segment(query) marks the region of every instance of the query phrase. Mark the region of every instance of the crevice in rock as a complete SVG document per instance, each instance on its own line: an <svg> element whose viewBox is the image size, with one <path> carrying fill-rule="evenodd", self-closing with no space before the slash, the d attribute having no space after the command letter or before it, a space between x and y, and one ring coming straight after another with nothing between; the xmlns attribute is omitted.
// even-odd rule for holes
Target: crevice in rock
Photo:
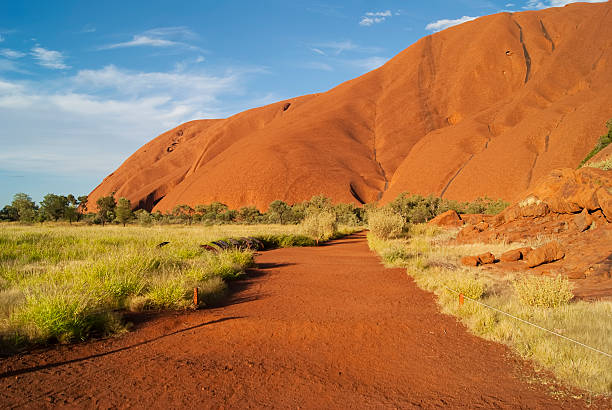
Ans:
<svg viewBox="0 0 612 410"><path fill-rule="evenodd" d="M366 203L359 195L356 191L352 183L350 183L349 186L351 195L361 204L363 205Z"/></svg>
<svg viewBox="0 0 612 410"><path fill-rule="evenodd" d="M518 22L514 21L517 26L519 30L519 40L521 44L523 49L526 67L526 74L524 82L527 83L529 80L531 69L531 58L529 54L525 43L524 42L523 30L521 25Z"/></svg>
<svg viewBox="0 0 612 410"><path fill-rule="evenodd" d="M533 176L533 171L535 167L540 154L539 153L535 153L535 157L533 162L530 168L527 178L527 184L526 188L530 188L529 187L531 184Z"/></svg>
<svg viewBox="0 0 612 410"><path fill-rule="evenodd" d="M553 52L555 51L555 44L548 32L541 19L540 22L541 28L545 38L551 43L551 47Z"/></svg>
<svg viewBox="0 0 612 410"><path fill-rule="evenodd" d="M291 104L292 103L285 103L282 108L282 111L286 111L290 108Z"/></svg>
<svg viewBox="0 0 612 410"><path fill-rule="evenodd" d="M385 183L382 191L378 192L377 200L380 200L388 188L389 182L385 171L381 163L377 160L376 137L377 114L378 112L378 104L379 103L375 102L374 113L374 124L372 132L373 140L372 154L373 160L378 166L380 175L383 177Z"/></svg>
<svg viewBox="0 0 612 410"><path fill-rule="evenodd" d="M545 148L544 152L548 152L549 144L550 134L549 134L545 136Z"/></svg>
<svg viewBox="0 0 612 410"><path fill-rule="evenodd" d="M454 176L453 176L442 190L440 194L440 198L442 198L447 190L450 186L451 184L457 177L460 173L474 157L474 154L471 154L467 161L458 169Z"/></svg>

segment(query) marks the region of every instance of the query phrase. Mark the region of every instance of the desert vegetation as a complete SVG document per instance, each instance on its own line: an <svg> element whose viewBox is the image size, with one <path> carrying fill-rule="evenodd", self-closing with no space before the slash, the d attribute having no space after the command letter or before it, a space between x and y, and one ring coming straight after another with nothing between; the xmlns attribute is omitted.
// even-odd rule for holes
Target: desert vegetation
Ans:
<svg viewBox="0 0 612 410"><path fill-rule="evenodd" d="M580 167L585 165L592 166L594 164L588 164L589 160L602 150L612 143L612 118L605 123L608 129L607 134L601 136L595 146L580 163ZM610 165L609 161L607 161L608 170ZM603 161L602 166L607 162Z"/></svg>
<svg viewBox="0 0 612 410"><path fill-rule="evenodd" d="M239 278L254 262L251 250L232 247L214 252L202 246L218 240L254 235L267 248L316 245L321 242L361 229L369 218L373 230L385 238L402 236L410 224L427 220L448 209L455 209L461 212L487 212L505 204L483 198L472 203L462 203L415 195L404 194L381 210L373 206L357 207L351 204L333 204L329 198L318 196L301 203L290 205L282 201L273 201L265 213L251 206L233 210L220 202L196 206L180 205L167 214L134 209L127 198L101 197L93 208L85 196L47 194L38 205L26 194L20 193L0 211L0 219L4 220L0 237L0 331L4 347L61 341L83 340L92 336L121 332L127 327L120 315L125 311L183 309L194 307L192 301L193 287L200 289L200 307L217 303L227 291L227 282ZM400 260L406 255L401 254L395 259Z"/></svg>
<svg viewBox="0 0 612 410"><path fill-rule="evenodd" d="M76 208L86 209L86 196L73 201L66 197L50 194L38 206L26 194L16 194L12 204L4 208L5 214L18 221L4 223L0 235L0 337L5 348L12 348L33 343L68 342L122 331L127 327L120 317L123 311L161 310L193 308L193 288L199 288L199 308L221 301L227 290L227 282L241 277L254 263L253 250L232 246L227 249L211 243L216 240L231 243L230 238L254 237L266 248L314 245L359 229L356 207L343 205L334 206L328 198L317 197L299 206L291 207L279 201L271 206L267 215L251 208L235 212L218 203L196 207L197 211L186 206L179 207L171 214L158 216L142 210L133 212L126 198L104 197L97 201L98 212L82 215ZM263 224L270 220L280 222L276 224ZM350 226L338 222L350 222Z"/></svg>
<svg viewBox="0 0 612 410"><path fill-rule="evenodd" d="M384 235L380 236L371 231L368 235L369 247L378 253L387 266L406 267L408 273L420 287L436 294L438 302L444 312L457 316L476 335L509 345L522 356L533 360L537 365L550 370L561 379L593 392L612 394L612 375L609 371L612 362L610 358L515 319L481 304L486 305L606 352L612 351L612 340L609 336L612 332L612 302L606 301L589 302L572 300L571 282L560 277L531 277L527 274L513 273L492 273L485 270L462 266L459 261L462 255L483 253L485 250L500 254L516 246L536 246L542 243L517 243L471 244L455 245L448 241L457 235L457 230L448 230L425 224L413 224L404 235L391 239ZM466 299L465 304L459 305L458 294L463 294Z"/></svg>

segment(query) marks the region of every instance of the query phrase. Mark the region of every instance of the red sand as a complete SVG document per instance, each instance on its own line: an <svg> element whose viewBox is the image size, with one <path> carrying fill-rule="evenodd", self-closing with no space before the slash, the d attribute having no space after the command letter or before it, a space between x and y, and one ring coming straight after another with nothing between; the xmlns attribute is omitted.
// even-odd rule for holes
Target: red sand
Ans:
<svg viewBox="0 0 612 410"><path fill-rule="evenodd" d="M98 197L112 193L129 198L134 206L165 211L183 203L192 205L220 201L234 208L251 204L265 210L271 201L279 199L294 203L322 193L340 202L391 200L404 191L464 200L482 196L512 200L541 177L560 167L575 168L605 131L605 122L612 117L612 3L572 4L562 8L490 15L421 39L380 68L324 93L302 96L240 113L227 119L191 121L165 133L143 146L90 194L91 208Z"/></svg>
<svg viewBox="0 0 612 410"><path fill-rule="evenodd" d="M433 296L417 288L404 269L384 269L376 256L369 252L362 233L321 247L284 249L267 252L258 257L259 269L247 280L234 283L237 291L226 307L181 314L167 314L136 326L136 330L122 337L48 349L3 359L0 363L0 402L3 407L117 407L158 408L181 407L208 408L287 407L324 408L422 407L519 408L583 408L587 402L572 398L574 393L550 381L546 386L533 379L545 377L501 345L485 341L470 334L454 318L439 313ZM603 408L612 406L611 400L597 399L592 405Z"/></svg>

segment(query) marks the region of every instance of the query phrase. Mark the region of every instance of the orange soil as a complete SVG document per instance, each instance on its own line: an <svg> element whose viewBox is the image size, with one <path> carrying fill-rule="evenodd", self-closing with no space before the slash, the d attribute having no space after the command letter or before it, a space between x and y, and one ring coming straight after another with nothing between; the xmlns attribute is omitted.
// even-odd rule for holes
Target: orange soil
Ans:
<svg viewBox="0 0 612 410"><path fill-rule="evenodd" d="M151 408L187 407L208 408L287 407L324 408L422 407L545 408L583 408L587 403L572 397L575 393L553 383L545 385L530 380L539 377L529 365L512 354L506 347L474 337L454 318L439 313L433 295L418 289L403 269L385 269L367 248L364 235L360 234L317 248L282 249L263 253L257 259L259 266L247 280L233 283L237 291L225 307L185 314L167 314L136 326L136 330L122 337L37 351L4 359L0 364L0 402L3 407L128 407ZM593 404L602 408L612 406L611 400L598 398Z"/></svg>
<svg viewBox="0 0 612 410"><path fill-rule="evenodd" d="M165 133L143 146L91 193L90 204L112 192L130 199L134 206L165 211L183 203L192 205L221 201L233 208L252 204L264 210L272 200L279 199L294 203L320 193L342 202L390 201L403 191L465 200L485 195L511 200L555 167L576 167L605 130L605 121L612 117L612 3L574 4L561 8L486 16L421 39L380 68L324 93L304 96L246 111L226 119L191 121Z"/></svg>

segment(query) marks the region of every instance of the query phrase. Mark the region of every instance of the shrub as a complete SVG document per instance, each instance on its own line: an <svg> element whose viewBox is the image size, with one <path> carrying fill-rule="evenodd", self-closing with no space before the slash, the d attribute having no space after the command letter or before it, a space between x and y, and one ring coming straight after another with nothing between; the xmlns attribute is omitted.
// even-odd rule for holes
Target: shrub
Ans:
<svg viewBox="0 0 612 410"><path fill-rule="evenodd" d="M529 306L538 307L551 308L558 307L567 303L573 298L572 286L568 279L558 276L556 278L529 276L517 280L513 283L514 289L522 304Z"/></svg>
<svg viewBox="0 0 612 410"><path fill-rule="evenodd" d="M597 162L593 162L586 165L587 166L592 168L596 168L604 170L612 170L612 158L608 158L608 159L601 161Z"/></svg>
<svg viewBox="0 0 612 410"><path fill-rule="evenodd" d="M337 222L335 213L330 211L323 211L319 212L315 212L308 214L302 223L302 229L305 235L311 238L317 242L328 240L336 234L337 228Z"/></svg>
<svg viewBox="0 0 612 410"><path fill-rule="evenodd" d="M403 231L406 224L404 218L400 215L387 208L382 208L369 211L367 216L369 228L373 235L381 239L390 239L399 236Z"/></svg>
<svg viewBox="0 0 612 410"><path fill-rule="evenodd" d="M446 286L464 295L469 298L476 300L481 298L485 292L485 287L484 283L475 277L468 274L462 273L460 272L447 278L446 282Z"/></svg>
<svg viewBox="0 0 612 410"><path fill-rule="evenodd" d="M612 143L612 118L605 123L608 128L607 134L600 137L598 142L592 150L587 155L580 164L579 168L580 167L584 166L592 157Z"/></svg>
<svg viewBox="0 0 612 410"><path fill-rule="evenodd" d="M148 226L152 224L153 222L153 218L151 214L145 210L141 209L134 212L134 216L135 216L139 224L143 226Z"/></svg>
<svg viewBox="0 0 612 410"><path fill-rule="evenodd" d="M404 246L397 244L385 249L381 252L381 257L387 266L400 266L404 265L411 259L416 256L408 250L406 246Z"/></svg>

